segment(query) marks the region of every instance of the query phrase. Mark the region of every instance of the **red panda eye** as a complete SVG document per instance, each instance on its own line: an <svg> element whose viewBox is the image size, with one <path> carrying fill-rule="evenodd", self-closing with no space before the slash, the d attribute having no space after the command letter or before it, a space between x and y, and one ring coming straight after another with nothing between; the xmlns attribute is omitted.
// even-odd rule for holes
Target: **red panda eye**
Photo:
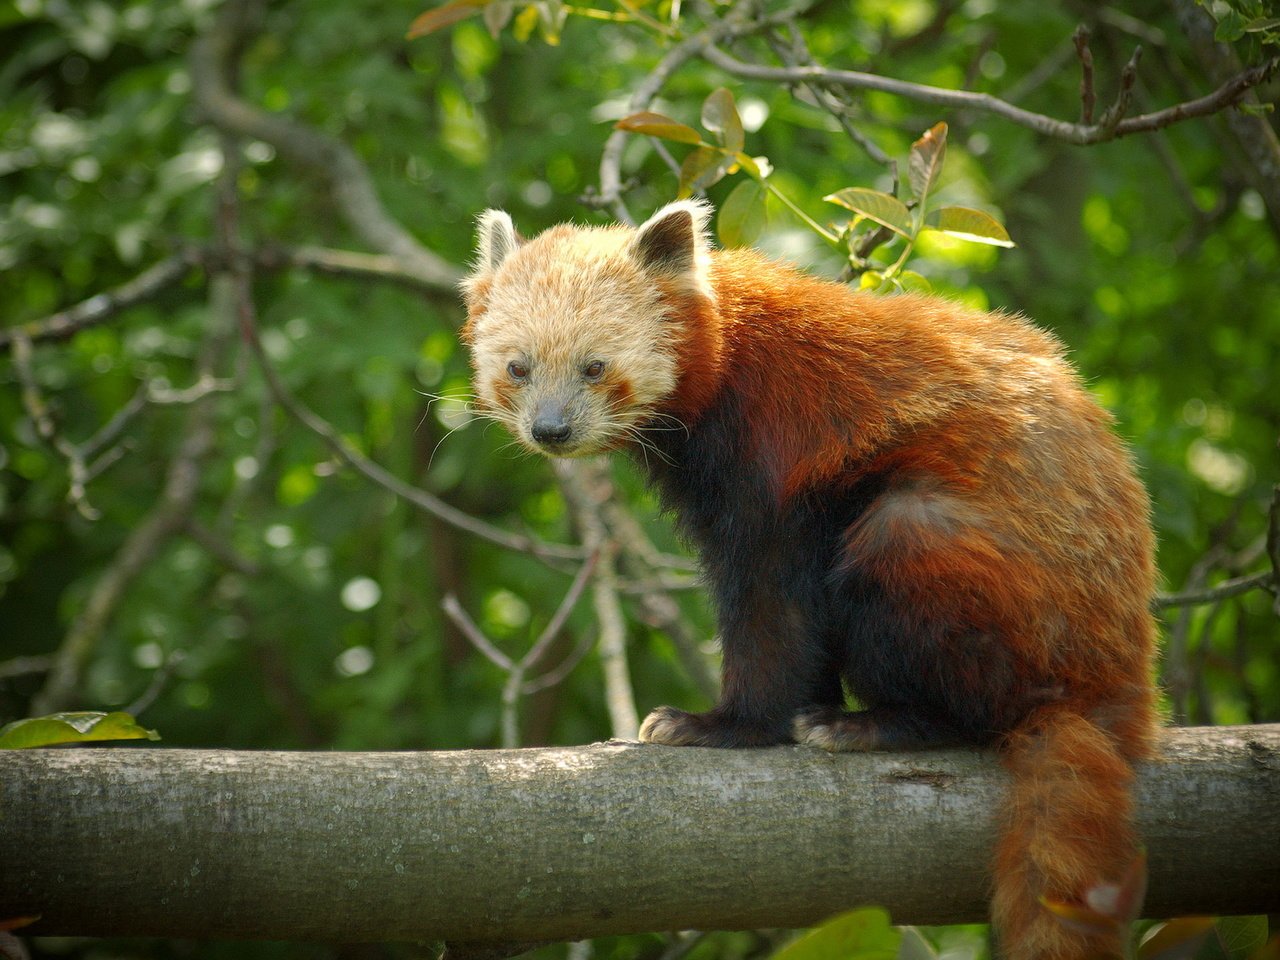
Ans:
<svg viewBox="0 0 1280 960"><path fill-rule="evenodd" d="M527 378L528 374L528 368L523 364L516 361L511 361L507 366L507 370L512 379L517 380L523 380Z"/></svg>
<svg viewBox="0 0 1280 960"><path fill-rule="evenodd" d="M583 373L586 378L592 380L598 379L603 373L605 365L603 361L597 360L590 363L583 369Z"/></svg>

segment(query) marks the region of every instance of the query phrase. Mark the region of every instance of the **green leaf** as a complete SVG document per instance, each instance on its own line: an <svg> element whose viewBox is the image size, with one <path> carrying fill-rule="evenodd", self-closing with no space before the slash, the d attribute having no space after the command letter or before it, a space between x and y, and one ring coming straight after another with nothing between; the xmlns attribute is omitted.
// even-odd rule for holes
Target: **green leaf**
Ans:
<svg viewBox="0 0 1280 960"><path fill-rule="evenodd" d="M490 0L452 0L446 3L421 14L413 20L406 34L406 39L415 39L452 25L477 13L489 4Z"/></svg>
<svg viewBox="0 0 1280 960"><path fill-rule="evenodd" d="M615 123L615 129L695 145L702 143L702 137L696 130L669 117L651 111L643 111L628 116Z"/></svg>
<svg viewBox="0 0 1280 960"><path fill-rule="evenodd" d="M900 200L886 193L864 188L846 188L823 198L828 202L839 205L892 230L906 238L910 238L912 231L910 211Z"/></svg>
<svg viewBox="0 0 1280 960"><path fill-rule="evenodd" d="M1280 29L1280 18L1274 17L1268 18L1255 18L1244 25L1244 32L1262 32Z"/></svg>
<svg viewBox="0 0 1280 960"><path fill-rule="evenodd" d="M1268 921L1266 916L1234 916L1217 918L1216 925L1218 936L1225 948L1234 956L1245 956L1266 943L1268 936Z"/></svg>
<svg viewBox="0 0 1280 960"><path fill-rule="evenodd" d="M896 960L936 960L938 954L915 927L902 927L900 931L902 939Z"/></svg>
<svg viewBox="0 0 1280 960"><path fill-rule="evenodd" d="M1214 35L1215 41L1229 43L1238 40L1243 36L1246 28L1246 22L1242 16L1234 10L1230 10L1218 21Z"/></svg>
<svg viewBox="0 0 1280 960"><path fill-rule="evenodd" d="M885 281L883 272L876 270L867 270L860 275L859 280L859 289L873 291L877 290L882 286Z"/></svg>
<svg viewBox="0 0 1280 960"><path fill-rule="evenodd" d="M726 156L718 147L700 146L688 154L683 161L679 178L679 197L688 197L696 190L704 190L720 180L737 161L733 155Z"/></svg>
<svg viewBox="0 0 1280 960"><path fill-rule="evenodd" d="M909 270L900 270L896 276L902 289L915 292L928 293L932 292L932 286L928 279L917 272Z"/></svg>
<svg viewBox="0 0 1280 960"><path fill-rule="evenodd" d="M925 217L924 228L936 230L950 236L975 242L1004 247L1011 247L1015 245L1002 225L993 217L982 211L970 208L952 206L940 208L931 212Z"/></svg>
<svg viewBox="0 0 1280 960"><path fill-rule="evenodd" d="M762 183L754 179L745 179L736 186L720 207L717 219L717 231L721 244L726 247L749 246L757 240L767 223L767 191Z"/></svg>
<svg viewBox="0 0 1280 960"><path fill-rule="evenodd" d="M902 935L890 925L888 914L880 908L862 908L836 917L811 930L774 954L772 960L896 960Z"/></svg>
<svg viewBox="0 0 1280 960"><path fill-rule="evenodd" d="M745 132L732 94L727 88L721 87L714 91L704 101L701 112L701 122L706 129L718 135L719 141L727 151L735 153L742 151L745 144Z"/></svg>
<svg viewBox="0 0 1280 960"><path fill-rule="evenodd" d="M140 739L160 740L159 734L140 726L130 714L118 711L109 713L93 712L68 712L14 721L0 729L0 749L15 749L48 746L55 744L113 740Z"/></svg>
<svg viewBox="0 0 1280 960"><path fill-rule="evenodd" d="M944 163L947 128L946 122L938 122L912 145L909 156L908 175L913 192L921 207L935 184Z"/></svg>

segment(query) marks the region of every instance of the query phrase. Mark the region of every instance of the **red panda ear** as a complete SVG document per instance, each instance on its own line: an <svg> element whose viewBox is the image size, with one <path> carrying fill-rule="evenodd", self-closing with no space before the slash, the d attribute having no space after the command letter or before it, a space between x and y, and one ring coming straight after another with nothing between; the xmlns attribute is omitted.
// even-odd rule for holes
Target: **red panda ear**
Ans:
<svg viewBox="0 0 1280 960"><path fill-rule="evenodd" d="M478 219L478 250L479 260L476 273L488 273L497 269L505 259L519 247L523 241L517 232L510 217L505 211L490 209L483 212Z"/></svg>
<svg viewBox="0 0 1280 960"><path fill-rule="evenodd" d="M501 210L491 209L483 212L478 219L477 262L473 271L460 282L464 298L469 306L476 306L483 298L493 274L507 257L517 249L524 241L516 231L509 215Z"/></svg>
<svg viewBox="0 0 1280 960"><path fill-rule="evenodd" d="M674 202L663 207L639 228L629 247L629 254L648 272L666 279L684 281L690 288L709 294L710 286L707 276L709 253L705 229L710 213L709 205L696 201L687 200Z"/></svg>

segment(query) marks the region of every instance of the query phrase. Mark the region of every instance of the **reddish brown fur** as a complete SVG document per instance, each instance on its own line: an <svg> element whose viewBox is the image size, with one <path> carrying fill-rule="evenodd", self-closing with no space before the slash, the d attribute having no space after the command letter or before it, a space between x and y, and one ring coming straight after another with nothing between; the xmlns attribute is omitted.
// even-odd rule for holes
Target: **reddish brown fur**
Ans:
<svg viewBox="0 0 1280 960"><path fill-rule="evenodd" d="M583 391L606 390L614 413L630 405L628 425L684 423L685 432L654 433L646 443L670 454L649 460L650 471L699 548L720 612L725 661L722 701L704 715L661 708L647 718L640 736L659 743L740 746L799 739L834 749L921 746L947 738L1000 742L1013 781L994 864L993 916L1010 960L1072 960L1119 955L1118 940L1083 936L1044 911L1039 898L1080 902L1092 887L1120 879L1137 848L1131 821L1132 762L1152 755L1157 719L1153 686L1154 624L1147 607L1155 576L1147 497L1106 413L1088 396L1053 337L1017 317L983 313L931 297L874 297L804 275L744 250L708 254L699 237L706 208L678 203L661 211L636 233L558 228L531 241L506 272L494 253L468 282L469 339L490 328L499 344L519 330L530 353L573 335L616 334L630 304L645 304L648 339ZM522 394L501 377L506 355L494 349L476 367L493 396L518 409ZM520 245L504 213L482 217L482 249L502 253ZM632 386L671 379L672 349L675 389L650 408ZM863 714L840 714L841 678L869 709ZM553 303L540 285L554 281L568 291ZM526 307L522 284L539 298ZM486 317L491 295L502 304Z"/></svg>
<svg viewBox="0 0 1280 960"><path fill-rule="evenodd" d="M1118 954L1118 943L1085 939L1045 912L1038 897L1078 902L1089 886L1120 879L1137 846L1130 820L1131 760L1150 756L1157 717L1150 680L1155 629L1145 604L1155 585L1147 499L1122 448L1110 434L1110 419L1084 392L1053 337L1016 318L985 315L934 298L862 296L778 266L746 251L716 253L710 273L717 306L695 297L671 304L684 329L681 386L669 409L692 422L723 384L725 356L734 357L733 387L747 412L751 448L742 454L768 463L780 502L807 490L841 486L887 470L918 483L919 493L874 505L848 533L847 563L859 565L906 605L951 604L959 620L1012 639L1011 655L1025 668L1025 700L1010 702L1005 754L1015 782L995 863L994 917L1010 958L1064 960ZM1027 703L1063 697L1071 698L1025 713ZM1028 421L1038 425L1037 444L1027 445ZM1046 404L1062 415L1044 423Z"/></svg>

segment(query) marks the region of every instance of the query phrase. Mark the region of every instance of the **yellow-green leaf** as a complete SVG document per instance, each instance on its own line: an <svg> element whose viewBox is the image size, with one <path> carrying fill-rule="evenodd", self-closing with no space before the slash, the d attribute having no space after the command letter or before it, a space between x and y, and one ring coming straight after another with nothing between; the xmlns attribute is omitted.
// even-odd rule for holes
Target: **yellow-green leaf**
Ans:
<svg viewBox="0 0 1280 960"><path fill-rule="evenodd" d="M528 41L539 21L540 15L537 7L531 5L526 7L515 17L512 27L512 34L518 42L524 43Z"/></svg>
<svg viewBox="0 0 1280 960"><path fill-rule="evenodd" d="M896 276L902 289L908 291L927 293L932 292L932 286L927 278L915 271L909 270L900 270Z"/></svg>
<svg viewBox="0 0 1280 960"><path fill-rule="evenodd" d="M0 749L13 749L39 747L57 744L112 740L141 739L160 740L159 734L140 726L130 714L118 711L109 713L95 712L68 712L14 721L0 729Z"/></svg>
<svg viewBox="0 0 1280 960"><path fill-rule="evenodd" d="M911 217L908 208L898 199L886 193L864 188L845 188L824 198L828 202L834 203L852 211L862 218L869 219L905 237L911 237Z"/></svg>
<svg viewBox="0 0 1280 960"><path fill-rule="evenodd" d="M489 0L449 0L449 2L421 14L413 20L406 34L406 39L414 39L428 34L452 25L477 13L491 1Z"/></svg>
<svg viewBox="0 0 1280 960"><path fill-rule="evenodd" d="M812 929L774 954L772 960L855 960L896 960L902 935L890 925L887 912L879 908L868 907L843 914Z"/></svg>
<svg viewBox="0 0 1280 960"><path fill-rule="evenodd" d="M702 143L701 135L695 129L656 112L644 111L627 116L616 123L614 128L630 132L695 145Z"/></svg>
<svg viewBox="0 0 1280 960"><path fill-rule="evenodd" d="M745 179L735 187L720 207L717 219L717 231L721 244L726 247L748 246L755 242L767 224L766 187L756 179Z"/></svg>
<svg viewBox="0 0 1280 960"><path fill-rule="evenodd" d="M933 229L954 237L980 243L1004 247L1011 247L1015 245L1004 227L992 216L982 211L970 208L952 206L940 208L929 213L925 218L924 225L925 229Z"/></svg>
<svg viewBox="0 0 1280 960"><path fill-rule="evenodd" d="M732 94L727 88L721 87L714 91L704 101L701 112L701 122L706 129L718 135L719 142L727 151L735 153L742 151L745 143L745 132Z"/></svg>
<svg viewBox="0 0 1280 960"><path fill-rule="evenodd" d="M947 131L946 122L939 122L913 143L910 150L908 169L909 181L916 198L922 206L937 180L944 162Z"/></svg>

